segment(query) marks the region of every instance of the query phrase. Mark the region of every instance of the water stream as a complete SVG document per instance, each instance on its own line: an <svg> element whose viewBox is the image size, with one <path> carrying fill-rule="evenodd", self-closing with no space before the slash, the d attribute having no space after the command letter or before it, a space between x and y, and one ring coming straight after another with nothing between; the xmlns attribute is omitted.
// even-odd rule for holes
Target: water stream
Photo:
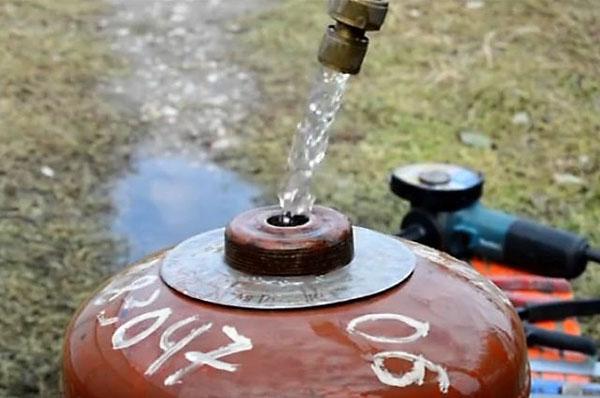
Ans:
<svg viewBox="0 0 600 398"><path fill-rule="evenodd" d="M338 72L326 67L320 67L310 92L307 109L302 120L298 125L288 159L288 173L279 194L279 202L283 212L285 222L291 222L292 216L309 214L314 203L315 199L311 192L311 184L314 171L324 158L328 145L330 133L330 127L341 104L346 85L350 75Z"/></svg>

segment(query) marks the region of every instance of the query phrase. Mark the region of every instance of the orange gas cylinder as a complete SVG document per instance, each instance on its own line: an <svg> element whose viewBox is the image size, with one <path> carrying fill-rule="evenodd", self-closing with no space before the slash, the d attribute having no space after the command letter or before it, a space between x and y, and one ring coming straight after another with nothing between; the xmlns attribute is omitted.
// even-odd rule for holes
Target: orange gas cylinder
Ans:
<svg viewBox="0 0 600 398"><path fill-rule="evenodd" d="M236 217L227 228L200 234L125 270L113 278L78 310L68 329L64 349L63 386L66 398L169 397L448 397L523 398L529 395L529 371L525 340L519 318L502 292L464 263L432 249L358 227L352 227L346 217L330 209L318 207L309 218L293 220L293 226L283 226L275 208L256 209Z"/></svg>

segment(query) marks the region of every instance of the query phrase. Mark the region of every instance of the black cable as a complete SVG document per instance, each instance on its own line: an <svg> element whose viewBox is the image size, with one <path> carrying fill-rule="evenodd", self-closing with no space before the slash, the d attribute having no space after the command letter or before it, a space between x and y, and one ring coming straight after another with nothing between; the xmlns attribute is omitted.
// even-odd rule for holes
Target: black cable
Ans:
<svg viewBox="0 0 600 398"><path fill-rule="evenodd" d="M524 328L528 346L536 345L564 350L567 350L579 352L592 356L596 356L598 348L596 341L588 337L572 335L557 331L548 330L525 323Z"/></svg>
<svg viewBox="0 0 600 398"><path fill-rule="evenodd" d="M529 305L516 309L521 319L533 322L539 321L558 320L573 316L591 316L600 314L600 299L582 299L578 300L554 301Z"/></svg>
<svg viewBox="0 0 600 398"><path fill-rule="evenodd" d="M586 251L586 255L589 261L594 261L592 262L600 263L600 249L596 249L589 247L588 248Z"/></svg>
<svg viewBox="0 0 600 398"><path fill-rule="evenodd" d="M517 313L524 322L524 328L528 345L537 345L580 352L594 356L597 354L598 342L589 337L572 335L557 331L542 329L528 323L530 322L547 321L564 319L573 316L591 316L600 314L600 299L584 299L579 300L555 301L528 305L517 309Z"/></svg>

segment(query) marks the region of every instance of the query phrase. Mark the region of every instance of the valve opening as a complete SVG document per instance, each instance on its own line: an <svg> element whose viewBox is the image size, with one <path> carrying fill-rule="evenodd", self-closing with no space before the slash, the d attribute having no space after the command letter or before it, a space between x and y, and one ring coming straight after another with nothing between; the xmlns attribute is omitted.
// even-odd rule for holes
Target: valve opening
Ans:
<svg viewBox="0 0 600 398"><path fill-rule="evenodd" d="M224 230L225 240L224 257L227 264L236 270L255 275L297 276L304 275L321 275L351 262L354 254L353 232L351 223L347 217L331 209L315 205L310 215L293 215L274 206L250 210L235 217Z"/></svg>
<svg viewBox="0 0 600 398"><path fill-rule="evenodd" d="M267 219L267 223L273 226L280 227L295 227L300 226L305 224L310 220L307 216L300 214L292 216L289 212L285 214L280 214L272 216Z"/></svg>

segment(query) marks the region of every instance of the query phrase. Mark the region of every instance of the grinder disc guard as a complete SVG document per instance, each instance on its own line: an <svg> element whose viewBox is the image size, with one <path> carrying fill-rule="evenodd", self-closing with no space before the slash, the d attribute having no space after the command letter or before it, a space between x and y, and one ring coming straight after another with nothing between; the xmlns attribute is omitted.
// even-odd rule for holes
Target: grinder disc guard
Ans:
<svg viewBox="0 0 600 398"><path fill-rule="evenodd" d="M482 174L464 167L448 164L426 163L424 164L415 164L399 167L394 170L390 178L390 189L398 196L409 201L413 207L425 208L432 211L451 211L467 207L476 202L481 197L484 181Z"/></svg>

